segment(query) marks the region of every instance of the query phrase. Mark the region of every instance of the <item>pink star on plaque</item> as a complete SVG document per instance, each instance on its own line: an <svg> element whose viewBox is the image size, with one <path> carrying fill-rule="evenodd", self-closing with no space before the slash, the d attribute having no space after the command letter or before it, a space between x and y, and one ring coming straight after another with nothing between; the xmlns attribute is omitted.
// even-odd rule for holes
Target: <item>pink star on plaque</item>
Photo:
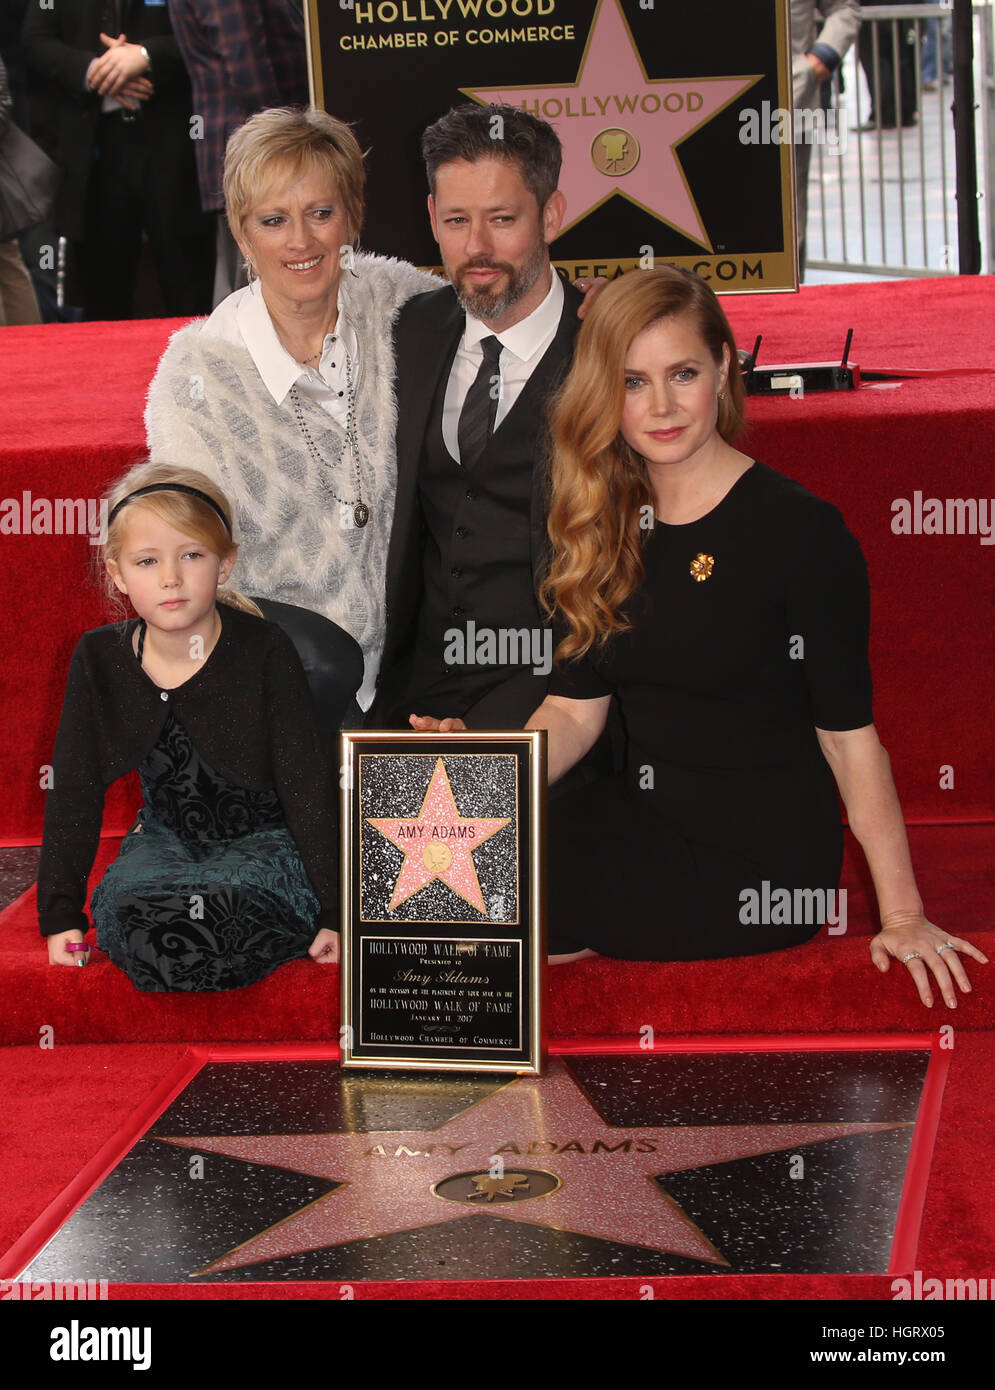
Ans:
<svg viewBox="0 0 995 1390"><path fill-rule="evenodd" d="M432 1130L242 1136L157 1136L162 1142L335 1181L341 1185L206 1265L200 1274L239 1268L308 1251L472 1217L480 1210L505 1219L680 1255L720 1268L730 1261L655 1180L664 1175L846 1137L906 1127L904 1122L811 1122L619 1127L608 1125L559 1058L553 1057L546 1078L519 1078ZM496 1157L505 1171L493 1171Z"/></svg>
<svg viewBox="0 0 995 1390"><path fill-rule="evenodd" d="M392 911L434 879L439 879L486 917L487 912L471 853L510 822L510 818L472 818L460 816L443 761L440 756L437 761L420 813L414 818L366 818L371 825L404 852L405 858L393 891L388 910Z"/></svg>
<svg viewBox="0 0 995 1390"><path fill-rule="evenodd" d="M534 112L554 125L565 150L560 188L566 199L565 231L617 192L708 250L712 248L677 155L677 147L755 83L761 76L662 80L649 80L618 0L599 1L576 83L545 87L461 89L465 95L484 104L501 101ZM661 10L661 25L672 22Z"/></svg>

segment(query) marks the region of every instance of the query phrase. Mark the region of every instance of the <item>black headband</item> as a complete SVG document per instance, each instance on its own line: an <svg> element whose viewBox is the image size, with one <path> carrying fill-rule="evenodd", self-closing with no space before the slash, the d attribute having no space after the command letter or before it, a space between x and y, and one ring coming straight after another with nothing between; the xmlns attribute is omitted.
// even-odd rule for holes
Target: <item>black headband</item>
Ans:
<svg viewBox="0 0 995 1390"><path fill-rule="evenodd" d="M179 483L155 483L140 488L129 494L116 504L109 514L107 522L108 527L123 507L134 499L153 492L162 491L182 492L198 498L209 505L222 520L230 537L232 533L232 528L222 509L214 499L199 489Z"/></svg>

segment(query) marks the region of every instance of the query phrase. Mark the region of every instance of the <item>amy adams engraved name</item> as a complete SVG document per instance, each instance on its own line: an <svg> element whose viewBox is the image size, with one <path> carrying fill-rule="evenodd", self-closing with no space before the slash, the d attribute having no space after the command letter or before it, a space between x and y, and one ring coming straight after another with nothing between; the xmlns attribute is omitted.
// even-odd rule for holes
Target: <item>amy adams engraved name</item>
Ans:
<svg viewBox="0 0 995 1390"><path fill-rule="evenodd" d="M446 969L437 973L435 978L439 983L446 984L485 985L490 983L490 977L485 975L468 975L458 970ZM411 983L421 985L428 985L432 979L432 975L419 973L408 969L402 969L395 973L395 980L401 983Z"/></svg>

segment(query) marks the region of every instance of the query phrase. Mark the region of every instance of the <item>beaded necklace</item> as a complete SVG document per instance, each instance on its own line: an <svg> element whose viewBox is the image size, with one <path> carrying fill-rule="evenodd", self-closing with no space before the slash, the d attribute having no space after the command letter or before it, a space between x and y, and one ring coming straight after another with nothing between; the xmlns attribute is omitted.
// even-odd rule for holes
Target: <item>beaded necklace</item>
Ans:
<svg viewBox="0 0 995 1390"><path fill-rule="evenodd" d="M353 520L356 527L363 528L369 521L370 509L362 499L362 483L360 467L360 453L355 425L355 410L356 402L350 358L346 351L345 358L347 409L346 430L347 442L354 466L356 479L356 498L345 500L332 491L333 498L341 504L352 507ZM295 385L290 388L289 394L294 410L298 425L313 462L320 469L326 468L326 461L318 451L305 421L299 394Z"/></svg>

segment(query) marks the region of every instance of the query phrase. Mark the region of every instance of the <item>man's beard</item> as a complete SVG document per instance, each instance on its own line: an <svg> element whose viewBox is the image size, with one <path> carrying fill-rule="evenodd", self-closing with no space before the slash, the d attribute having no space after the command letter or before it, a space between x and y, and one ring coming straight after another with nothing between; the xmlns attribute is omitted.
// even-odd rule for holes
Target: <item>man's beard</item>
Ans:
<svg viewBox="0 0 995 1390"><path fill-rule="evenodd" d="M530 257L517 270L510 264L483 257L475 258L464 263L450 276L460 304L465 311L484 321L498 320L533 288L549 262L545 241L539 241ZM464 278L466 272L475 269L495 269L503 272L507 277L505 288L498 294L491 285L471 290Z"/></svg>

